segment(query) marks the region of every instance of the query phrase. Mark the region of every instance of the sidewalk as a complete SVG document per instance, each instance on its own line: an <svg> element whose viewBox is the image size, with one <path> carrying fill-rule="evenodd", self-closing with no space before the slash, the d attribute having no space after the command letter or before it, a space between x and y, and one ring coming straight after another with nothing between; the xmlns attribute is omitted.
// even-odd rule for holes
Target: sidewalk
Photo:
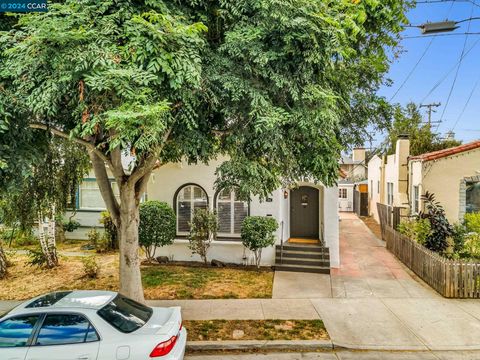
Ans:
<svg viewBox="0 0 480 360"><path fill-rule="evenodd" d="M412 274L389 253L384 246L357 217L351 216L341 221L341 250L342 268L332 271L331 275L292 273L276 273L273 295L285 297L271 299L221 300L165 300L147 301L151 306L181 306L184 320L206 320L215 319L236 320L289 319L323 319L334 345L354 349L405 350L480 350L480 300L452 300L444 299L421 282L414 279ZM14 306L14 302L0 302L0 310Z"/></svg>

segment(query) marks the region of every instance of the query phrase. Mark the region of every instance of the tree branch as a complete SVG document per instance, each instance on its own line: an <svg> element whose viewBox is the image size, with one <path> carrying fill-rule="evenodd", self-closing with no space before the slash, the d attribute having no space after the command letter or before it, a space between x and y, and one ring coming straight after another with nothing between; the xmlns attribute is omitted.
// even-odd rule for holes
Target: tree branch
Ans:
<svg viewBox="0 0 480 360"><path fill-rule="evenodd" d="M97 155L101 159L109 165L113 167L108 157L95 147L95 145L85 140L77 138L72 138L66 133L60 130L41 123L33 123L28 126L33 129L39 129L49 131L54 135L70 140L85 147L89 150Z"/></svg>
<svg viewBox="0 0 480 360"><path fill-rule="evenodd" d="M106 170L105 163L97 154L93 152L89 152L89 154L96 180L103 199L104 199L107 208L116 224L117 225L119 224L120 212L120 208L117 199L116 199ZM122 186L119 183L118 186Z"/></svg>
<svg viewBox="0 0 480 360"><path fill-rule="evenodd" d="M162 141L161 146L154 150L152 155L147 158L144 162L137 167L135 169L130 176L128 180L129 183L134 184L152 171L156 165L160 154L165 145L172 130L170 127L163 137Z"/></svg>
<svg viewBox="0 0 480 360"><path fill-rule="evenodd" d="M112 172L114 175L118 183L125 175L125 171L124 173L123 165L121 159L121 151L119 147L114 148L116 149L111 150L110 155L112 167ZM113 130L110 131L110 136L113 136L114 134Z"/></svg>

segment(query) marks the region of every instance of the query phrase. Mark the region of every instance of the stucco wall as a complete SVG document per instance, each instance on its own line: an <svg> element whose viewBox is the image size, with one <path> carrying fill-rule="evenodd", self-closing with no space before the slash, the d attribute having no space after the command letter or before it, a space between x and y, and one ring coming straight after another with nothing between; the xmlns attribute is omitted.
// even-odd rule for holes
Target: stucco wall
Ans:
<svg viewBox="0 0 480 360"><path fill-rule="evenodd" d="M377 207L377 203L382 203L381 191L383 187L382 178L382 172L383 170L382 165L383 161L379 156L375 155L368 163L368 175L369 207L369 215L374 217L377 222L379 222ZM380 186L380 191L378 190Z"/></svg>
<svg viewBox="0 0 480 360"><path fill-rule="evenodd" d="M185 163L168 164L154 171L147 186L148 200L155 200L164 201L175 209L174 198L177 190L187 184L195 184L203 188L207 195L209 207L213 210L215 191L215 169L226 159L218 159L207 164L189 165ZM298 186L306 185L315 187L319 189L319 233L323 235L325 243L330 249L330 255L332 267L339 267L338 210L338 187L325 188L321 185L316 185L309 183L297 183ZM287 241L290 235L290 189L277 189L272 193L267 201L260 201L258 197L253 197L250 203L250 216L272 216L277 220L279 227L276 234L277 244L280 244L281 240ZM245 255L248 263L253 263L253 254L244 248L239 239L235 241L219 240L213 241L209 253L209 259L214 258L225 262L242 263ZM188 240L179 237L172 245L157 249L157 255L168 256L175 260L192 261L200 260L197 254L192 256L188 246ZM87 231L92 227L96 227L101 231L101 225L98 221L101 212L89 212L79 211L75 217L83 226L73 233L66 234L71 238L85 239ZM275 247L263 249L262 260L262 265L273 265L275 261Z"/></svg>
<svg viewBox="0 0 480 360"><path fill-rule="evenodd" d="M418 161L412 162L412 183L421 184L421 195L428 191L434 193L437 199L445 209L448 220L453 223L458 222L463 214L460 204L461 182L467 177L479 176L480 172L480 149L470 151L432 161L423 162L423 166L413 165L420 162ZM420 203L420 209L424 205Z"/></svg>

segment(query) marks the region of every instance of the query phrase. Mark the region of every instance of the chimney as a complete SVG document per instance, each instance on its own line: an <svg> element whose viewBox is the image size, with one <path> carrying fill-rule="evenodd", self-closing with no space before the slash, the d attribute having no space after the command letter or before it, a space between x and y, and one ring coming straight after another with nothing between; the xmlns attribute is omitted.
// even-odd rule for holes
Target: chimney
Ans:
<svg viewBox="0 0 480 360"><path fill-rule="evenodd" d="M364 163L366 156L366 152L365 148L361 147L357 148L354 148L353 151L352 160L355 161L363 161Z"/></svg>
<svg viewBox="0 0 480 360"><path fill-rule="evenodd" d="M396 144L395 163L398 174L398 192L400 196L400 204L396 204L396 206L403 206L408 205L408 158L410 154L410 143L408 135L399 135Z"/></svg>

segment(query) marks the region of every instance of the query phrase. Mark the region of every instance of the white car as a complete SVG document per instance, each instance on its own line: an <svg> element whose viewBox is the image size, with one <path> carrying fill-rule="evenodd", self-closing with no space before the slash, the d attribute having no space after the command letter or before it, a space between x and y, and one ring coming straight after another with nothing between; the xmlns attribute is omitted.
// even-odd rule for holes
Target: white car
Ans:
<svg viewBox="0 0 480 360"><path fill-rule="evenodd" d="M138 303L115 292L105 291L63 291L43 295L21 304L0 318L0 360L145 360L149 359L170 360L180 360L184 358L187 334L182 325L180 307L163 308L149 307Z"/></svg>

